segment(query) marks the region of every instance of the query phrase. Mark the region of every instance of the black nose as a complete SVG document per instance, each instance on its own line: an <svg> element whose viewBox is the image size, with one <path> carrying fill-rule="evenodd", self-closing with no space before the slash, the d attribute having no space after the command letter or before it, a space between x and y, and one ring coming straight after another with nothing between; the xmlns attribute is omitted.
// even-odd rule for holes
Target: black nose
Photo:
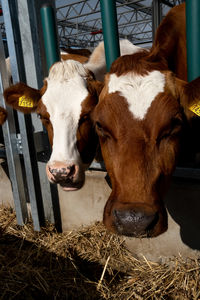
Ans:
<svg viewBox="0 0 200 300"><path fill-rule="evenodd" d="M123 235L133 237L143 237L144 235L146 238L157 223L159 218L158 213L152 214L147 214L143 212L139 211L129 210L114 210L113 212L114 218L114 222L117 233Z"/></svg>

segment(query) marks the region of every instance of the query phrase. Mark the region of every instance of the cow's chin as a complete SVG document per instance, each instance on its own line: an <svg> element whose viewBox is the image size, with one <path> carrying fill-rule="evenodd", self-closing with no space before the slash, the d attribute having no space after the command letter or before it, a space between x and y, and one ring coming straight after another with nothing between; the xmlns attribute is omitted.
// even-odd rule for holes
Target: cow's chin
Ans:
<svg viewBox="0 0 200 300"><path fill-rule="evenodd" d="M84 184L84 180L74 183L75 182L64 182L60 183L60 185L64 192L65 191L76 191L82 188Z"/></svg>

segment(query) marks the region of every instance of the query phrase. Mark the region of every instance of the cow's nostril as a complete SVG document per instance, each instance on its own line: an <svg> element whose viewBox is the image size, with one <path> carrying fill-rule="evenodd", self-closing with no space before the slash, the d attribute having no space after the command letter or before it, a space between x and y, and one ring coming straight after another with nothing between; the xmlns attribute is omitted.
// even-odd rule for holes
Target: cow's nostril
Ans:
<svg viewBox="0 0 200 300"><path fill-rule="evenodd" d="M138 237L144 236L148 236L150 231L154 228L158 221L159 217L157 213L153 214L147 214L141 211L127 210L115 210L113 211L115 227L118 233L122 235Z"/></svg>
<svg viewBox="0 0 200 300"><path fill-rule="evenodd" d="M57 173L57 169L49 167L48 166L49 171L52 175Z"/></svg>
<svg viewBox="0 0 200 300"><path fill-rule="evenodd" d="M154 229L154 228L158 222L159 220L159 215L160 214L156 213L155 212L154 217L147 227L146 229L147 235L148 233L149 232Z"/></svg>
<svg viewBox="0 0 200 300"><path fill-rule="evenodd" d="M68 177L70 177L74 176L75 172L76 172L75 165L72 165L67 167L68 171Z"/></svg>

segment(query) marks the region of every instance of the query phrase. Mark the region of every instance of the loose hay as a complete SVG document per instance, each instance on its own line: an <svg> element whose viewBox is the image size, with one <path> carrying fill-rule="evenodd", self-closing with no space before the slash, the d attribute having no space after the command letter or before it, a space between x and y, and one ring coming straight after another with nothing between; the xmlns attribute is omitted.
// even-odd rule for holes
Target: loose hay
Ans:
<svg viewBox="0 0 200 300"><path fill-rule="evenodd" d="M123 237L112 235L106 231L102 223L97 223L92 226L86 227L79 230L61 234L56 232L54 226L49 224L38 233L33 231L33 227L31 221L24 227L17 226L15 214L11 208L0 207L0 299L24 299L29 300L42 298L47 299L122 299L173 299L182 300L200 299L200 260L185 259L177 256L168 263L163 264L153 263L147 260L139 261L132 256L125 246Z"/></svg>

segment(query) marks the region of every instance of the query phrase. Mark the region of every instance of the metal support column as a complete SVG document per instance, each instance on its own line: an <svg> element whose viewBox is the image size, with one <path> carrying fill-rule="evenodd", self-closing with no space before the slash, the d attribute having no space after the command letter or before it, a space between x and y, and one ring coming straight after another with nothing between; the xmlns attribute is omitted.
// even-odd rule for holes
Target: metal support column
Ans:
<svg viewBox="0 0 200 300"><path fill-rule="evenodd" d="M200 49L200 1L198 0L187 0L186 3L186 25L187 47L187 63L188 77L188 81L191 81L199 76L200 76L200 55L199 57Z"/></svg>
<svg viewBox="0 0 200 300"><path fill-rule="evenodd" d="M120 56L119 39L116 8L116 1L114 0L100 0L101 12L102 22L104 41L105 53L106 59L107 71L109 71L112 63L116 58Z"/></svg>
<svg viewBox="0 0 200 300"><path fill-rule="evenodd" d="M58 45L57 34L55 23L55 19L53 7L50 5L45 4L45 5L41 7L40 12L41 16L43 33L46 57L47 64L48 70L49 70L53 63L60 60L60 54L58 49Z"/></svg>
<svg viewBox="0 0 200 300"><path fill-rule="evenodd" d="M153 0L152 5L152 26L153 40L154 40L157 29L162 19L162 13L161 0Z"/></svg>

